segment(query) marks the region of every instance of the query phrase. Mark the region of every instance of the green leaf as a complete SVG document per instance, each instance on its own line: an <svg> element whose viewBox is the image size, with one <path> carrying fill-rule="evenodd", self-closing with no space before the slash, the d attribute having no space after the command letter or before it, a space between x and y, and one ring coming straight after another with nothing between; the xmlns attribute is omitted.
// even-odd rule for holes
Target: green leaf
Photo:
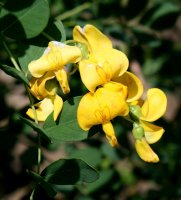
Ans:
<svg viewBox="0 0 181 200"><path fill-rule="evenodd" d="M99 179L97 180L93 183L85 184L84 186L78 187L81 192L86 195L90 194L98 190L103 187L111 181L111 179L113 176L114 171L110 169L105 169L107 170L102 170L100 174Z"/></svg>
<svg viewBox="0 0 181 200"><path fill-rule="evenodd" d="M162 17L173 13L177 13L181 11L180 10L178 6L170 2L166 2L166 3L161 4L156 10L153 14L150 20L149 19L149 24L152 24L157 20Z"/></svg>
<svg viewBox="0 0 181 200"><path fill-rule="evenodd" d="M143 68L143 71L144 75L148 76L152 76L159 73L159 72L163 66L163 65L166 61L167 60L167 56L165 55L162 56L157 58L151 59L153 58L148 58L146 59L142 68Z"/></svg>
<svg viewBox="0 0 181 200"><path fill-rule="evenodd" d="M18 39L31 38L36 36L41 33L46 26L48 22L50 13L49 9L49 5L47 0L28 0L24 1L20 0L8 0L2 9L0 17L1 17L1 29L3 33L4 34L9 37L14 39Z"/></svg>
<svg viewBox="0 0 181 200"><path fill-rule="evenodd" d="M39 125L32 121L21 116L19 116L22 121L33 128L33 130L39 133L42 137L42 139L43 137L46 141L51 142L50 138L47 136L46 131L42 129Z"/></svg>
<svg viewBox="0 0 181 200"><path fill-rule="evenodd" d="M5 65L0 65L0 69L1 69L7 74L19 80L28 85L29 85L29 81L28 80L24 74L24 73L20 71L15 68Z"/></svg>
<svg viewBox="0 0 181 200"><path fill-rule="evenodd" d="M41 176L34 172L29 170L27 170L27 172L33 179L37 184L36 188L34 189L37 190L38 190L38 185L40 185L47 193L50 197L54 197L57 193L53 188L51 185L52 184L47 183Z"/></svg>
<svg viewBox="0 0 181 200"><path fill-rule="evenodd" d="M90 165L95 167L96 166L99 164L100 164L101 160L101 151L99 149L91 147L86 147L84 148L79 149L75 150L75 148L71 154L70 153L70 158L83 159L86 163L90 164Z"/></svg>
<svg viewBox="0 0 181 200"><path fill-rule="evenodd" d="M60 20L56 20L54 23L60 32L62 37L61 38L61 42L65 42L66 40L66 34L65 29L62 22Z"/></svg>
<svg viewBox="0 0 181 200"><path fill-rule="evenodd" d="M160 30L173 26L177 18L181 12L181 11L178 5L174 4L174 2L164 2L166 3L161 3L156 5L152 7L147 11L143 17L140 22L155 29Z"/></svg>
<svg viewBox="0 0 181 200"><path fill-rule="evenodd" d="M46 181L49 183L59 185L73 185L81 182L85 182L90 183L96 181L99 177L99 175L96 170L91 167L86 163L83 161L79 159L62 159L55 161L42 171L41 175L44 179Z"/></svg>
<svg viewBox="0 0 181 200"><path fill-rule="evenodd" d="M56 123L54 121L52 117L52 115L46 120L44 124L44 128L48 137L49 137L53 140L58 141L78 141L82 140L87 139L88 136L97 132L97 127L92 128L89 132L87 131L82 130L79 126L77 120L77 108L81 97L76 97L68 101L64 102L63 109L59 118Z"/></svg>

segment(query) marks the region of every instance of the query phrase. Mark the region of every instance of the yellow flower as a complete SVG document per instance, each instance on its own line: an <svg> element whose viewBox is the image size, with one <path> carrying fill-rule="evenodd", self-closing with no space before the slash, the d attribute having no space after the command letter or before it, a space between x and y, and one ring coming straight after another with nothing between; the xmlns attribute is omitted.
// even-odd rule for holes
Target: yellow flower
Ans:
<svg viewBox="0 0 181 200"><path fill-rule="evenodd" d="M167 104L167 100L166 96L162 90L155 88L153 88L148 90L146 99L141 106L141 109L137 116L139 121L137 123L136 121L137 127L133 127L134 134L136 141L135 145L136 149L136 150L139 155L144 161L151 162L156 162L160 161L156 153L154 153L154 152L149 145L154 143L158 141L162 136L164 132L163 128L148 122L152 122L158 119L163 116L166 110ZM142 127L143 131L143 134L140 138L140 132ZM136 107L137 110L140 107Z"/></svg>
<svg viewBox="0 0 181 200"><path fill-rule="evenodd" d="M38 121L45 121L49 114L51 114L54 110L53 118L54 116L54 120L56 120L58 116L62 109L63 105L63 101L61 97L57 95L57 87L54 77L55 79L55 76L53 72L47 72L40 78L32 78L30 81L31 92L38 100L42 100L39 103L35 104L36 109L36 113ZM26 113L26 114L33 119L35 118L32 108L31 110L30 107Z"/></svg>
<svg viewBox="0 0 181 200"><path fill-rule="evenodd" d="M54 72L55 75L64 93L68 93L70 89L69 88L66 71L65 72L64 66L69 63L74 63L78 62L81 58L81 52L79 48L75 46L69 46L59 42L55 41L51 41L46 49L44 53L40 58L29 63L28 67L30 72L33 77L39 78L43 76L46 72Z"/></svg>
<svg viewBox="0 0 181 200"><path fill-rule="evenodd" d="M75 41L85 44L88 48L89 54L87 59L82 59L79 63L79 68L80 74L82 81L87 88L90 92L94 92L97 86L105 84L107 82L111 81L114 77L119 76L120 76L125 73L128 67L128 60L125 54L113 48L112 45L111 41L102 33L95 27L91 25L86 25L83 29L79 26L75 26L74 30L73 31L73 37Z"/></svg>
<svg viewBox="0 0 181 200"><path fill-rule="evenodd" d="M112 125L111 120L118 116L125 116L129 113L129 108L125 100L125 99L127 95L127 88L123 85L119 83L111 82L104 84L103 87L98 88L95 92L94 94L90 92L83 96L79 104L77 114L78 123L83 130L88 131L91 127L95 125L102 124L103 131L104 131L109 142L112 146L116 146L118 143L115 134L114 129Z"/></svg>

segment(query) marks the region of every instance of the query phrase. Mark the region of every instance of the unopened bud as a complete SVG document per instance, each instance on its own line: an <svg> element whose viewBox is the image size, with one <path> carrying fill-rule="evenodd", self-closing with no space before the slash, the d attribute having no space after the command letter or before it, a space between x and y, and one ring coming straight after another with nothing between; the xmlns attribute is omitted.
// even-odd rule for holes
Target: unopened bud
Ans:
<svg viewBox="0 0 181 200"><path fill-rule="evenodd" d="M134 138L136 139L140 139L144 137L144 131L143 127L139 124L137 123L133 123L133 130L132 130Z"/></svg>
<svg viewBox="0 0 181 200"><path fill-rule="evenodd" d="M84 43L76 42L76 46L80 48L82 56L82 59L88 59L88 55L89 55L88 49L86 45Z"/></svg>
<svg viewBox="0 0 181 200"><path fill-rule="evenodd" d="M141 115L141 110L140 106L136 105L130 105L129 108L130 112L129 113L130 116L133 121L139 121L139 119Z"/></svg>

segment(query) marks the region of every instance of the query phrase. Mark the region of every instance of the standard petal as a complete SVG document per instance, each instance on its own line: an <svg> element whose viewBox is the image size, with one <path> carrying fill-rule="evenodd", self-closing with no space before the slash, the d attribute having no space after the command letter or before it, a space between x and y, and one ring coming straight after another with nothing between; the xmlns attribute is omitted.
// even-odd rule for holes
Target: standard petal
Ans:
<svg viewBox="0 0 181 200"><path fill-rule="evenodd" d="M157 88L152 88L148 90L147 94L147 98L144 103L141 109L142 109L142 117L140 119L147 121L152 122L158 119L163 116L166 110L167 104L167 98L163 91Z"/></svg>
<svg viewBox="0 0 181 200"><path fill-rule="evenodd" d="M66 71L63 69L56 71L55 74L61 88L64 94L66 94L70 92L70 90L68 80Z"/></svg>
<svg viewBox="0 0 181 200"><path fill-rule="evenodd" d="M52 113L54 108L52 99L50 98L46 98L44 99L38 103L34 105L36 106L34 107L38 108L36 109L36 113L38 121L45 121L46 119L49 115L50 114ZM28 111L26 113L29 117L33 119L35 118L32 109L28 109Z"/></svg>
<svg viewBox="0 0 181 200"><path fill-rule="evenodd" d="M44 55L38 59L33 61L29 63L28 68L32 76L38 78L42 76L46 71L48 71L52 70L52 67L49 62L48 57L47 55Z"/></svg>
<svg viewBox="0 0 181 200"><path fill-rule="evenodd" d="M49 42L48 48L47 48L42 56L38 59L34 61L30 62L30 63L28 66L29 70L32 75L33 76L38 78L42 76L45 72L58 70L63 68L64 66L65 65L69 63L74 63L78 62L81 58L81 52L79 48L75 46L69 46L59 42L53 41L51 42Z"/></svg>
<svg viewBox="0 0 181 200"><path fill-rule="evenodd" d="M79 63L79 68L81 79L84 84L86 87L90 92L94 92L97 86L101 85L105 83L105 80L101 77L99 72L97 68L99 68L99 65L98 67L97 63L92 62L89 60L84 60Z"/></svg>
<svg viewBox="0 0 181 200"><path fill-rule="evenodd" d="M113 126L111 122L108 122L102 125L102 126L104 133L105 131L106 137L108 140L111 146L114 147L118 145L118 143L115 133Z"/></svg>
<svg viewBox="0 0 181 200"><path fill-rule="evenodd" d="M58 117L62 109L63 105L63 101L61 97L57 95L55 95L55 97L53 99L54 112L53 116L54 118L54 120L55 122Z"/></svg>
<svg viewBox="0 0 181 200"><path fill-rule="evenodd" d="M136 140L135 145L136 150L141 159L147 162L152 162L154 163L159 162L159 158L155 152L153 151L144 138L140 139L140 140L138 139Z"/></svg>
<svg viewBox="0 0 181 200"><path fill-rule="evenodd" d="M118 50L112 48L110 49L103 48L105 49L99 50L100 49L95 49L94 54L93 54L95 59L97 62L98 63L102 63L103 66L105 62L106 63L110 66L111 71L110 76L111 74L111 79L117 76L120 76L126 72L128 68L129 62L127 56L122 52Z"/></svg>
<svg viewBox="0 0 181 200"><path fill-rule="evenodd" d="M162 136L164 132L164 129L163 128L152 124L148 122L142 121L141 124L142 127L144 128L146 141L150 144L157 142Z"/></svg>
<svg viewBox="0 0 181 200"><path fill-rule="evenodd" d="M128 90L128 94L127 99L126 101L130 103L131 102L133 102L137 100L142 96L143 92L143 86L140 80L133 74L129 72L125 72L122 76L119 76L115 78L113 78L113 81L119 82L120 83L126 86L127 86Z"/></svg>
<svg viewBox="0 0 181 200"><path fill-rule="evenodd" d="M84 43L86 44L90 52L92 53L96 50L98 49L100 50L104 49L108 49L112 48L112 44L109 38L100 31L95 27L93 25L89 25L89 24L82 28L79 26L75 26L75 28L73 30L73 36L74 40L79 42Z"/></svg>

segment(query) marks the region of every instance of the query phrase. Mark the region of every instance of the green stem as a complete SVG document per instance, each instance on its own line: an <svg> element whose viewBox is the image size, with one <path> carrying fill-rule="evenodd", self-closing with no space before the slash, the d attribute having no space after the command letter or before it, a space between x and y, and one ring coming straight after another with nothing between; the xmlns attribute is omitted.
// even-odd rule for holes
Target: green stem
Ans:
<svg viewBox="0 0 181 200"><path fill-rule="evenodd" d="M51 41L55 41L55 39L45 32L40 33L45 37Z"/></svg>
<svg viewBox="0 0 181 200"><path fill-rule="evenodd" d="M27 85L25 85L25 86L27 93L30 103L31 107L33 112L34 118L35 123L38 124L38 122L36 110L34 105L34 101ZM41 136L42 135L38 134L38 159L37 172L39 175L40 171L41 156Z"/></svg>
<svg viewBox="0 0 181 200"><path fill-rule="evenodd" d="M38 123L38 122L36 110L34 105L34 101L29 89L27 85L25 83L24 85L26 90L30 103L34 116L34 120L37 125ZM9 56L11 61L16 69L20 71L21 71L21 69L15 59L10 50L5 41L3 41L3 44ZM37 172L39 175L40 171L41 155L41 137L39 133L38 135L38 161Z"/></svg>
<svg viewBox="0 0 181 200"><path fill-rule="evenodd" d="M29 199L29 200L33 200L34 192L35 194L35 189L33 189L33 190Z"/></svg>
<svg viewBox="0 0 181 200"><path fill-rule="evenodd" d="M77 7L62 14L56 17L56 19L61 20L63 20L67 18L72 17L72 16L82 12L82 11L87 9L91 7L91 3L87 2Z"/></svg>
<svg viewBox="0 0 181 200"><path fill-rule="evenodd" d="M2 41L5 48L9 56L11 61L16 69L20 71L21 71L21 70L14 57L8 47L5 41L4 40Z"/></svg>

